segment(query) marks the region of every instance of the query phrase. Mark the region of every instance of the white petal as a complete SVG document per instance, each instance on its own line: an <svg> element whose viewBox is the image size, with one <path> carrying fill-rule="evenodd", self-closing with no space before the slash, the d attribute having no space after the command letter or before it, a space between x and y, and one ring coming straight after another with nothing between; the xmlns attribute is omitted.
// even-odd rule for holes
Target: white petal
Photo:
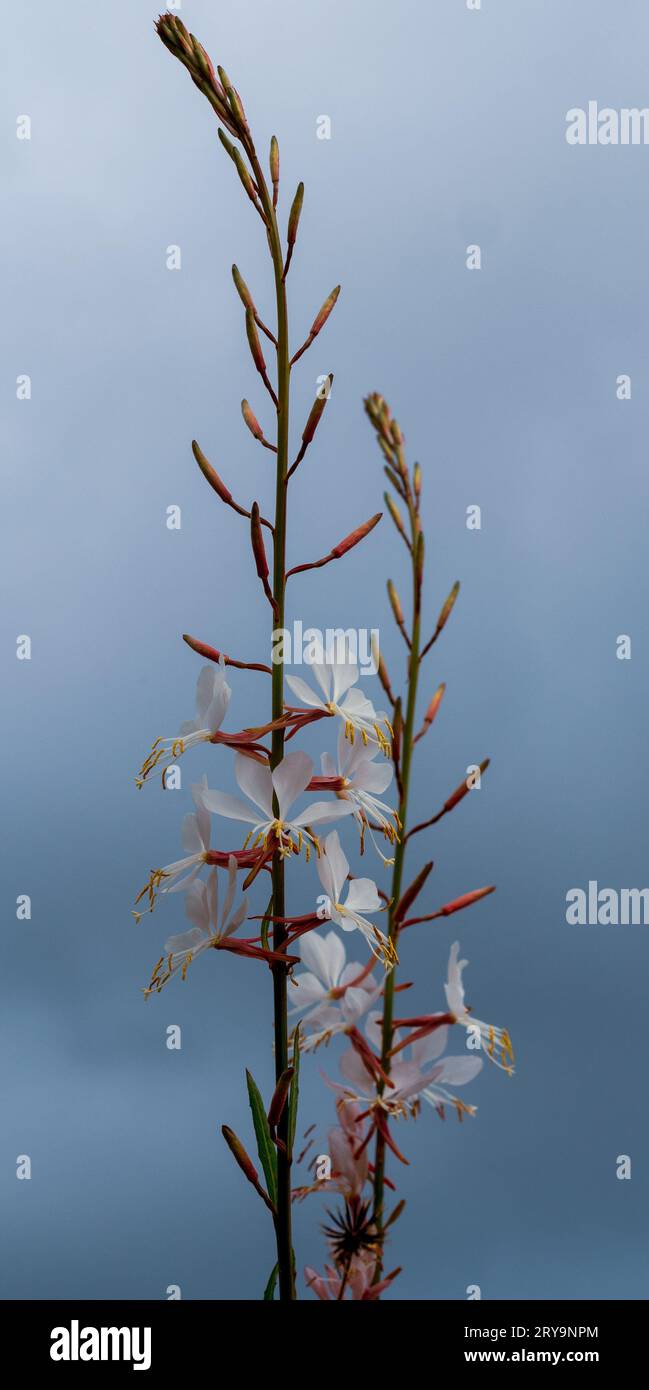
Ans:
<svg viewBox="0 0 649 1390"><path fill-rule="evenodd" d="M425 1064L438 1059L444 1051L448 1040L448 1026L442 1026L413 1043L411 1051L412 1058L422 1069Z"/></svg>
<svg viewBox="0 0 649 1390"><path fill-rule="evenodd" d="M214 867L208 872L206 883L209 921L215 931L218 923L218 880L216 867Z"/></svg>
<svg viewBox="0 0 649 1390"><path fill-rule="evenodd" d="M324 752L321 756L321 763L322 775L336 777L338 773L332 757L328 752Z"/></svg>
<svg viewBox="0 0 649 1390"><path fill-rule="evenodd" d="M331 672L330 665L325 662L312 662L312 669L317 682L324 696L324 703L329 704L331 697Z"/></svg>
<svg viewBox="0 0 649 1390"><path fill-rule="evenodd" d="M325 993L325 989L323 985L311 971L299 972L294 978L297 988L290 994L290 1002L295 1009L301 1009L323 1000Z"/></svg>
<svg viewBox="0 0 649 1390"><path fill-rule="evenodd" d="M317 977L327 990L337 986L340 974L345 962L346 955L344 945L335 931L330 931L326 934L314 930L305 935L301 940L300 953L302 961Z"/></svg>
<svg viewBox="0 0 649 1390"><path fill-rule="evenodd" d="M351 984L361 973L364 967L359 963L355 961L351 961L345 966L340 975L338 983L341 987ZM359 987L369 991L374 987L375 983L371 975L364 977Z"/></svg>
<svg viewBox="0 0 649 1390"><path fill-rule="evenodd" d="M364 790L375 795L383 793L391 783L394 771L392 762L384 757L381 762L376 763L366 757L359 765L353 776L353 784L360 790ZM378 746L375 747L378 752Z"/></svg>
<svg viewBox="0 0 649 1390"><path fill-rule="evenodd" d="M325 854L321 854L316 863L317 870L320 881L329 902L330 907L333 904L336 885L334 879L332 867Z"/></svg>
<svg viewBox="0 0 649 1390"><path fill-rule="evenodd" d="M186 738L191 734L196 732L202 727L198 720L195 719L182 722L179 728L179 737Z"/></svg>
<svg viewBox="0 0 649 1390"><path fill-rule="evenodd" d="M165 945L165 954L180 954L190 950L194 952L206 943L207 939L206 934L197 927L193 927L188 931L179 935L169 938Z"/></svg>
<svg viewBox="0 0 649 1390"><path fill-rule="evenodd" d="M187 854L197 854L201 852L203 847L203 843L199 830L198 819L196 813L189 812L183 818L181 829L181 841L183 848Z"/></svg>
<svg viewBox="0 0 649 1390"><path fill-rule="evenodd" d="M206 727L204 716L213 698L218 679L218 673L213 665L204 665L201 670L198 677L196 691L196 699L197 721L198 727Z"/></svg>
<svg viewBox="0 0 649 1390"><path fill-rule="evenodd" d="M341 699L359 679L358 665L350 662L335 662L333 666L333 703L339 704Z"/></svg>
<svg viewBox="0 0 649 1390"><path fill-rule="evenodd" d="M296 799L305 789L311 779L313 772L313 761L304 751L295 750L286 754L272 773L272 784L276 793L279 806L280 818L285 819L291 806Z"/></svg>
<svg viewBox="0 0 649 1390"><path fill-rule="evenodd" d="M258 814L254 812L251 806L238 797L215 790L208 790L204 795L204 804L210 812L222 815L235 820L240 820L253 825L258 823Z"/></svg>
<svg viewBox="0 0 649 1390"><path fill-rule="evenodd" d="M375 882L368 878L356 878L351 881L346 899L344 904L346 909L353 912L374 912L379 911L382 905Z"/></svg>
<svg viewBox="0 0 649 1390"><path fill-rule="evenodd" d="M344 1052L340 1059L340 1070L344 1078L357 1090L363 1095L372 1096L376 1090L374 1081L355 1049L351 1048Z"/></svg>
<svg viewBox="0 0 649 1390"><path fill-rule="evenodd" d="M480 1057L449 1057L442 1060L430 1075L430 1080L456 1086L465 1084L473 1079L482 1070L483 1062Z"/></svg>
<svg viewBox="0 0 649 1390"><path fill-rule="evenodd" d="M205 725L213 734L220 728L228 708L231 697L231 688L223 681L218 684L213 697L205 713Z"/></svg>
<svg viewBox="0 0 649 1390"><path fill-rule="evenodd" d="M339 707L342 714L354 718L360 718L372 724L377 722L378 717L373 705L360 689L356 687L349 690L344 700Z"/></svg>
<svg viewBox="0 0 649 1390"><path fill-rule="evenodd" d="M208 849L210 844L210 817L204 801L204 795L207 789L207 777L204 773L199 783L192 784L190 790L196 809L197 823L203 849Z"/></svg>
<svg viewBox="0 0 649 1390"><path fill-rule="evenodd" d="M461 1016L465 1010L464 997L464 991L462 983L462 972L468 961L458 961L459 943L455 942L451 947L448 966L447 981L445 985L445 992L449 1011L457 1016Z"/></svg>
<svg viewBox="0 0 649 1390"><path fill-rule="evenodd" d="M259 763L254 759L246 757L238 752L235 757L235 777L240 788L264 813L269 819L273 819L272 804L272 783L270 769L266 764Z"/></svg>
<svg viewBox="0 0 649 1390"><path fill-rule="evenodd" d="M380 1054L382 1047L382 1014L377 1011L373 1011L368 1016L365 1026L365 1033L375 1050Z"/></svg>
<svg viewBox="0 0 649 1390"><path fill-rule="evenodd" d="M310 1035L339 1027L341 1023L341 1014L335 1006L326 1003L307 1015L303 1023Z"/></svg>
<svg viewBox="0 0 649 1390"><path fill-rule="evenodd" d="M321 801L312 803L300 814L291 818L293 824L304 827L313 824L325 824L354 813L354 806L352 802L335 799L330 801Z"/></svg>
<svg viewBox="0 0 649 1390"><path fill-rule="evenodd" d="M319 708L323 708L323 700L300 677L286 675L286 683L294 694L305 704L311 707Z"/></svg>
<svg viewBox="0 0 649 1390"><path fill-rule="evenodd" d="M209 912L207 886L204 882L197 880L190 885L185 897L185 909L186 915L191 922L202 931L207 933L209 929Z"/></svg>
<svg viewBox="0 0 649 1390"><path fill-rule="evenodd" d="M338 902L349 870L349 863L342 849L337 831L332 831L326 838L323 848L325 854L320 858L319 865L325 857L331 872L331 879L333 891L329 894L333 902Z"/></svg>
<svg viewBox="0 0 649 1390"><path fill-rule="evenodd" d="M350 1022L354 1022L361 1017L363 1013L367 1010L370 1000L367 991L359 987L351 987L346 990L341 1002L341 1007L344 1015Z"/></svg>
<svg viewBox="0 0 649 1390"><path fill-rule="evenodd" d="M413 1097L427 1085L430 1079L430 1075L423 1075L414 1062L394 1062L391 1068L391 1076L395 1083L395 1090L398 1094L399 1099Z"/></svg>
<svg viewBox="0 0 649 1390"><path fill-rule="evenodd" d="M245 919L248 912L248 898L246 894L231 920L223 930L223 936L229 936L234 933Z"/></svg>
<svg viewBox="0 0 649 1390"><path fill-rule="evenodd" d="M225 927L230 913L236 890L237 862L234 855L230 855L228 861L228 885L223 909L222 920L222 927Z"/></svg>

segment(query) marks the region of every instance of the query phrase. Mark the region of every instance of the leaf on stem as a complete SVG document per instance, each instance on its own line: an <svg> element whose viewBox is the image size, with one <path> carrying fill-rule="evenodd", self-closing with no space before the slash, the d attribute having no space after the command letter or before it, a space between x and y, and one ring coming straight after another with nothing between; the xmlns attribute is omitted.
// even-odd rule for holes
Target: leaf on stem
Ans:
<svg viewBox="0 0 649 1390"><path fill-rule="evenodd" d="M260 932L262 947L266 950L270 950L270 939L269 935L270 929L270 923L272 919L273 898L273 894L271 894L262 922Z"/></svg>
<svg viewBox="0 0 649 1390"><path fill-rule="evenodd" d="M289 1160L292 1159L296 1130L298 1110L299 1094L300 1046L300 1024L298 1021L293 1036L292 1064L293 1074L289 1098L287 1146Z"/></svg>
<svg viewBox="0 0 649 1390"><path fill-rule="evenodd" d="M274 1298L275 1290L277 1282L279 1269L278 1264L275 1264L272 1270L263 1294L263 1301L272 1301Z"/></svg>
<svg viewBox="0 0 649 1390"><path fill-rule="evenodd" d="M258 1155L265 1177L270 1198L275 1207L277 1203L277 1158L261 1094L250 1072L246 1069L246 1074L248 1095L256 1138Z"/></svg>

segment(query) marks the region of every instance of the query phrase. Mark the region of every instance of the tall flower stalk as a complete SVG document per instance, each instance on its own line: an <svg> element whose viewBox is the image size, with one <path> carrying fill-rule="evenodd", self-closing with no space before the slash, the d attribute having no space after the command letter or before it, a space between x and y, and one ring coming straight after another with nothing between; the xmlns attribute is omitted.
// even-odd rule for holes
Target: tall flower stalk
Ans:
<svg viewBox="0 0 649 1390"><path fill-rule="evenodd" d="M275 1091L267 1111L253 1078L248 1074L248 1089L265 1188L242 1143L227 1125L222 1131L236 1161L271 1212L276 1236L277 1260L266 1296L272 1297L276 1282L282 1302L295 1299L295 1267L291 1228L291 1176L298 1096L299 1037L288 1054L287 979L298 957L289 953L295 941L321 924L315 910L295 918L286 915L285 862L304 848L322 853L315 826L351 813L354 807L343 799L341 777L312 778L311 759L298 751L286 752L285 741L317 719L337 717L336 696L309 711L285 705L283 648L271 641L272 664L236 660L202 641L186 636L187 644L218 668L200 673L196 717L175 738L156 740L136 781L141 787L156 769L161 770L164 787L166 766L198 743L222 744L235 750L238 783L265 817L232 808L235 798L210 790L206 778L192 789L196 808L184 824L185 858L152 872L136 903L136 917L153 908L158 894L183 891L193 930L170 941L154 969L147 993L156 993L179 971L184 978L193 958L205 948L227 951L267 962L273 980ZM195 440L192 450L204 476L222 502L249 521L253 560L271 611L271 634L284 630L287 579L292 574L329 564L363 541L380 518L379 513L350 534L322 558L286 570L287 505L290 481L311 443L328 400L331 375L317 393L294 462L289 461L290 386L292 369L324 326L336 302L339 286L324 301L303 344L290 359L286 281L297 238L304 191L300 183L289 210L285 243L277 220L280 176L278 139L271 139L267 179L261 164L241 98L222 66L216 69L202 46L177 16L165 13L155 25L167 50L182 63L219 120L218 136L263 227L273 269L276 323L274 332L261 320L249 288L235 265L232 278L244 308L246 336L255 367L272 402L275 416L274 440L267 438L247 399L242 402L243 420L259 444L275 454L275 502L272 522L264 518L256 501L248 508L238 504ZM227 666L266 672L271 676L271 716L258 726L229 735L221 727L231 696L224 674ZM271 895L257 936L243 939L235 934L247 914L247 897L233 920L230 915L237 875L245 870L244 893L264 871L271 876ZM228 852L210 849L210 816L215 810L255 824L243 847ZM288 820L288 804L307 788L336 792L335 800L311 804L301 816ZM365 742L369 737L387 747L388 732L367 700L369 712L358 705ZM219 928L217 866L229 868L228 908ZM275 386L269 377L260 334L270 342L276 360ZM263 530L272 538L272 571L268 562ZM379 955L385 938L374 928L373 944ZM347 718L347 731L353 739L354 715ZM210 868L207 883L198 877L204 865Z"/></svg>
<svg viewBox="0 0 649 1390"><path fill-rule="evenodd" d="M394 1137L396 1122L416 1115L423 1099L440 1112L453 1105L460 1117L475 1112L454 1094L481 1069L481 1056L442 1057L451 1025L466 1030L467 1044L511 1072L509 1034L476 1019L465 1004L457 943L450 950L445 1011L396 1018L396 967L401 936L408 927L448 916L493 891L491 885L464 895L434 912L410 915L433 865L429 862L404 889L405 860L410 840L456 806L472 786L463 782L435 816L410 829L408 819L413 752L435 719L445 687L438 687L415 734L418 685L423 661L447 623L458 592L454 585L428 642L422 642L424 542L420 518L421 472L407 470L402 434L381 396L369 396L365 407L379 439L390 489L384 501L409 555L413 593L409 628L393 583L387 583L392 612L408 652L405 695L395 696L381 656L376 652L378 674L391 708L379 711L358 684L356 660L345 648L315 652L310 657L316 686L285 672L284 649L287 585L291 578L337 561L366 540L383 515L375 513L322 555L287 568L288 503L291 480L311 446L327 405L333 376L329 373L317 392L291 463L290 390L292 371L324 327L338 299L339 285L325 299L300 347L290 354L286 285L298 235L305 187L300 182L289 208L284 237L279 222L280 159L277 138L272 136L265 175L238 91L177 16L166 12L155 25L165 47L186 69L219 121L218 137L263 228L273 270L274 328L266 325L236 264L231 271L245 315L245 332L252 359L272 406L273 428L265 431L247 399L241 402L243 421L259 446L275 455L274 509L270 520L255 499L247 506L237 500L196 441L191 444L196 464L221 503L249 526L251 555L270 614L270 662L243 660L186 633L183 640L206 662L197 678L196 714L172 738L156 738L135 781L141 789L157 770L165 787L168 768L190 751L208 747L232 754L240 797L211 786L206 774L191 786L194 809L182 821L183 857L152 870L135 903L137 920L170 895L181 895L191 928L167 940L144 994L158 994L174 978L184 979L197 957L222 951L267 966L272 980L275 1085L268 1103L248 1070L246 1081L260 1172L239 1136L226 1124L221 1131L231 1154L272 1220L277 1254L263 1297L291 1302L297 1297L291 1204L313 1190L339 1191L345 1204L325 1228L332 1261L321 1276L307 1269L306 1284L319 1298L376 1300L399 1273L382 1271L386 1236L404 1203L386 1214L387 1152L406 1163ZM342 1037L350 1046L341 1059L342 1085L336 1083L338 1124L330 1136L332 1172L307 1187L294 1185L295 1156L301 1056ZM271 694L258 724L231 729L229 667L270 677ZM392 875L387 891L352 871L334 822L354 830L360 856L369 850ZM306 911L296 912L287 896L286 869L301 854L315 863L318 879ZM320 773L299 745L299 735L322 720L321 730L338 733L336 753L322 752ZM344 934L369 952L369 959L346 961ZM248 828L242 843L220 847L241 823ZM252 911L248 895L264 886L257 910ZM395 781L398 806L384 799ZM373 919L387 912L387 934ZM274 357L274 370L266 365L267 341ZM217 845L212 844L212 817L217 817ZM301 808L304 793L319 795Z"/></svg>
<svg viewBox="0 0 649 1390"><path fill-rule="evenodd" d="M400 1163L408 1163L393 1135L397 1121L416 1117L424 1099L443 1116L447 1107L455 1107L459 1118L476 1112L455 1095L455 1088L472 1080L483 1065L480 1056L443 1057L449 1028L457 1024L466 1030L467 1049L485 1055L510 1075L513 1070L513 1052L508 1032L477 1020L465 1005L461 974L467 962L458 960L458 943L451 948L444 1011L396 1017L395 1001L399 988L396 963L381 988L358 1000L358 980L351 980L339 1005L341 1017L321 1006L306 1016L304 1048L328 1042L337 1033L347 1034L353 1047L341 1057L342 1084L336 1084L338 1125L328 1136L334 1161L329 1181L299 1190L299 1196L328 1187L343 1195L346 1203L325 1229L331 1260L323 1275L307 1269L307 1282L319 1299L377 1299L400 1271L383 1274L386 1235L404 1208L401 1200L386 1214L386 1189L396 1190L385 1169L389 1150ZM404 889L407 852L411 839L435 825L472 791L489 765L489 759L474 767L434 816L412 827L408 820L414 752L435 721L446 688L442 682L436 689L417 728L417 701L423 662L446 626L459 593L459 583L453 585L427 641L422 636L425 546L420 511L422 476L420 465L408 469L402 432L383 397L372 393L364 404L381 450L388 487L383 500L408 555L412 596L408 620L392 579L386 583L393 618L406 647L406 676L403 694L395 694L383 657L377 652L379 676L391 707L391 753L398 796L397 836L388 901L388 937L396 962L401 954L401 937L408 927L445 919L494 892L493 884L468 892L432 912L413 915L414 903L425 890L433 864L428 860ZM366 1018L366 1041L357 1033L361 1015ZM370 1164L366 1153L374 1140L374 1161ZM379 1002L381 1007L369 1013L370 1005Z"/></svg>

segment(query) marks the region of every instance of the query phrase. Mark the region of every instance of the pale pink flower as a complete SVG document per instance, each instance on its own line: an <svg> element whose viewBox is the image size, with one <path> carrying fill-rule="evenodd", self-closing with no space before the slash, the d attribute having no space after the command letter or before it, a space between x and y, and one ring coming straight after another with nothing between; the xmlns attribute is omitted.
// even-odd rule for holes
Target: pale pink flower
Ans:
<svg viewBox="0 0 649 1390"><path fill-rule="evenodd" d="M355 818L361 827L361 840L367 827L374 847L386 866L393 863L393 859L385 856L375 838L371 824L378 824L386 838L393 844L397 836L398 817L395 811L376 795L386 791L393 778L393 764L389 761L374 762L378 752L378 745L366 745L360 741L350 745L342 728L338 736L337 767L329 753L322 753L321 764L323 775L340 779L344 788L337 794L353 802Z"/></svg>
<svg viewBox="0 0 649 1390"><path fill-rule="evenodd" d="M151 983L144 992L148 995L153 992L158 993L169 980L179 973L184 980L189 964L207 948L218 948L235 932L247 916L248 906L247 896L243 898L237 910L232 913L236 887L237 865L235 857L230 855L228 866L228 886L222 910L219 914L217 869L211 868L205 881L194 879L187 890L185 905L186 915L194 925L188 931L169 938L165 945L164 954L154 969Z"/></svg>
<svg viewBox="0 0 649 1390"><path fill-rule="evenodd" d="M352 812L353 807L338 800L311 802L303 812L291 815L291 807L299 795L304 792L312 777L313 763L306 753L297 750L288 752L273 771L266 764L237 753L235 757L235 776L240 789L249 798L247 802L236 796L216 790L205 789L202 795L203 804L207 810L251 825L248 840L253 836L255 845L267 845L271 835L276 838L281 854L288 855L307 841L307 856L310 842L317 846L317 839L311 832L311 826L328 823ZM273 808L273 793L277 797L278 815Z"/></svg>
<svg viewBox="0 0 649 1390"><path fill-rule="evenodd" d="M353 744L356 733L360 734L363 744L374 743L388 756L392 747L387 735L392 733L386 712L377 712L369 699L357 687L359 672L357 664L326 659L321 662L312 662L312 670L321 693L317 693L300 677L287 675L286 680L288 686L301 701L308 706L339 717L343 722L344 736Z"/></svg>
<svg viewBox="0 0 649 1390"><path fill-rule="evenodd" d="M455 1016L455 1022L466 1028L469 1035L475 1038L489 1059L512 1076L514 1055L510 1037L507 1031L483 1022L475 1017L466 1006L462 976L464 968L468 965L468 960L458 960L459 943L455 942L451 947L445 991L449 1011Z"/></svg>
<svg viewBox="0 0 649 1390"><path fill-rule="evenodd" d="M423 1099L442 1112L445 1104L454 1105L460 1117L463 1112L475 1114L475 1107L465 1105L447 1087L467 1084L482 1070L482 1058L459 1056L442 1057L448 1038L448 1028L443 1026L410 1044L391 1065L390 1078L394 1085L385 1088L381 1096L377 1095L375 1079L368 1070L356 1048L348 1049L340 1058L340 1069L348 1086L334 1086L362 1105L375 1106L394 1116L406 1116L417 1113L419 1098ZM366 1025L366 1035L378 1053L381 1047L381 1015L373 1012ZM395 1047L402 1037L396 1031L393 1040Z"/></svg>
<svg viewBox="0 0 649 1390"><path fill-rule="evenodd" d="M390 970L398 960L393 945L363 913L380 911L382 905L375 882L368 878L353 878L350 883L345 901L341 901L343 889L349 873L349 864L340 844L338 833L334 831L327 836L317 863L318 874L326 895L325 910L328 917L345 931L359 930L365 938L373 954Z"/></svg>
<svg viewBox="0 0 649 1390"><path fill-rule="evenodd" d="M308 969L295 975L294 982L297 988L292 992L293 1014L307 1010L302 1019L301 1050L310 1051L359 1020L379 997L383 987L383 982L377 982L368 969L353 961L346 964L345 945L334 931L325 934L315 930L303 937L300 945L301 959Z"/></svg>
<svg viewBox="0 0 649 1390"><path fill-rule="evenodd" d="M320 1275L310 1267L306 1267L304 1272L307 1285L319 1299L326 1301L335 1301L346 1300L373 1301L379 1298L400 1271L396 1270L378 1283L372 1283L376 1266L376 1257L357 1255L352 1258L347 1276L327 1264L324 1275Z"/></svg>
<svg viewBox="0 0 649 1390"><path fill-rule="evenodd" d="M204 666L199 673L196 692L196 718L183 723L176 737L156 739L135 782L140 788L160 763L164 761L163 786L166 767L189 749L197 744L211 741L223 722L231 697L231 690L225 678L225 663L222 655L217 666L213 664Z"/></svg>

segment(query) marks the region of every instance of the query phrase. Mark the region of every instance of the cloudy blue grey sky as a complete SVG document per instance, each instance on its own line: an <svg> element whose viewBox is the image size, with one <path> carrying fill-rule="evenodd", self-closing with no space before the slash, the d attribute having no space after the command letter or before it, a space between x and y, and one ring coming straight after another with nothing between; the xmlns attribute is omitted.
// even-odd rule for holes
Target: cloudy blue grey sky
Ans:
<svg viewBox="0 0 649 1390"><path fill-rule="evenodd" d="M281 0L183 1L182 18L238 83L261 148L275 130L282 146L283 209L300 177L307 183L300 239L290 277L290 315L297 344L332 285L344 285L335 315L296 375L294 433L297 438L319 374L336 372L327 418L293 488L289 551L293 564L321 553L380 505L382 470L360 403L369 389L388 397L422 466L429 563L425 597L432 619L456 577L462 598L428 665L423 698L445 679L447 699L416 770L414 814L431 815L474 761L493 759L485 784L412 853L413 868L433 853L426 908L491 881L498 893L453 921L409 932L402 956L415 1010L440 1007L448 947L457 936L469 961L468 997L477 1015L509 1027L518 1053L514 1080L489 1069L470 1088L479 1113L461 1126L427 1111L398 1136L412 1162L397 1175L407 1205L392 1246L403 1271L393 1299L463 1299L473 1283L486 1299L647 1297L647 927L567 926L565 892L592 879L616 889L647 885L647 421L649 396L647 147L568 147L563 132L570 107L648 105L649 14L643 0L485 0L477 13L460 0ZM162 1298L173 1283L189 1298L258 1298L273 1260L271 1231L218 1135L222 1121L249 1136L243 1066L271 1086L269 978L265 968L215 955L145 1005L140 989L183 913L177 898L135 927L129 908L151 865L175 859L191 780L208 770L211 784L234 789L227 755L187 755L182 792L135 791L133 776L150 741L191 715L199 659L181 643L183 630L247 658L268 659L268 612L249 561L246 528L207 491L188 447L194 435L237 493L271 507L271 459L244 430L238 404L244 394L271 425L248 352L229 267L236 259L267 317L273 306L263 235L221 149L209 107L155 37L146 0L56 5L2 4L4 504L2 638L3 741L2 1292L6 1298ZM387 573L406 586L397 539L385 522L362 550L298 585L291 614L311 625L379 627L388 666L403 668L384 593ZM302 1127L316 1122L322 1146L333 1107L320 1070L337 1075L336 1047L304 1065ZM266 677L233 673L233 728L267 714ZM297 1210L298 1263L322 1264L319 1198ZM303 872L292 890L303 911L314 888ZM483 270L465 269L466 246L482 246ZM15 660L17 635L31 635L32 661ZM482 506L482 531L466 530L468 505ZM616 659L617 635L631 635L632 660ZM169 1024L182 1026L182 1050L164 1046ZM15 1180L19 1154L31 1156L32 1180ZM168 245L181 246L182 271L166 270ZM182 507L182 530L165 528L168 505ZM18 895L32 897L31 921L16 920ZM616 399L616 377L631 375L631 400ZM16 118L31 116L32 140L16 139ZM31 401L15 398L19 375L32 377ZM631 1181L616 1179L619 1154L631 1156ZM320 115L331 117L331 140L315 138Z"/></svg>

